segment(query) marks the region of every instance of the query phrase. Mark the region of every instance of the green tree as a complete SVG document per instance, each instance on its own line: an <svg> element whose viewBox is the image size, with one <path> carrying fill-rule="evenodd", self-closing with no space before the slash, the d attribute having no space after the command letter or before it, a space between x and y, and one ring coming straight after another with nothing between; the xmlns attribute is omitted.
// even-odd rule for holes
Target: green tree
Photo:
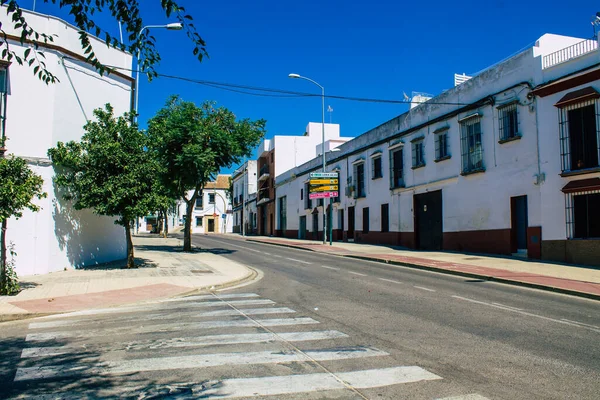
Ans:
<svg viewBox="0 0 600 400"><path fill-rule="evenodd" d="M216 107L215 102L205 102L199 107L193 103L184 101L177 96L171 96L164 107L149 121L149 133L153 154L162 166L161 180L170 193L176 193L178 198L182 198L186 204L186 214L184 232L184 251L191 251L191 218L196 199L200 194L205 184L223 168L240 162L242 157L250 155L253 149L264 136L266 121L262 119L254 121L248 119L236 120L236 116L224 107ZM193 193L189 197L188 192Z"/></svg>
<svg viewBox="0 0 600 400"><path fill-rule="evenodd" d="M18 283L14 282L8 282L15 279L14 271L12 271L12 265L8 265L6 241L7 220L11 217L21 218L24 210L28 209L35 212L39 210L39 206L33 203L34 198L40 199L46 197L46 193L42 191L43 179L31 170L24 159L12 156L7 158L0 156L0 182L0 220L1 224L0 239L0 294L11 294L9 289Z"/></svg>
<svg viewBox="0 0 600 400"><path fill-rule="evenodd" d="M147 136L140 132L136 124L131 122L129 113L115 118L111 104L107 104L104 109L100 108L93 111L97 121L90 121L84 126L85 132L80 142L72 141L66 143L58 142L56 147L49 149L48 154L55 166L55 182L63 191L63 198L72 201L75 209L92 209L98 215L119 217L114 223L124 226L127 245L127 268L134 268L134 254L131 236L131 224L139 217L143 216L153 207L152 184L153 164L146 150L148 143Z"/></svg>
<svg viewBox="0 0 600 400"><path fill-rule="evenodd" d="M107 46L115 47L133 54L140 55L140 68L147 73L150 79L156 76L155 65L159 63L161 58L155 44L155 38L146 30L140 35L144 24L140 14L141 0L42 0L46 3L51 3L62 9L66 9L74 19L74 23L79 30L79 38L81 46L89 61L99 73L111 72L111 68L101 63L97 58L88 33L104 39ZM0 0L0 5L6 6L7 15L11 17L14 28L20 32L20 44L31 43L34 47L34 51L27 49L22 55L11 50L1 25L0 30L5 39L0 42L2 49L2 58L10 61L14 59L19 65L26 64L33 68L34 73L38 78L47 83L54 83L58 80L47 68L43 60L44 54L38 51L40 43L48 43L53 41L53 36L46 33L34 30L28 23L19 4L23 0ZM198 33L193 23L193 18L186 14L185 8L179 5L179 1L171 0L160 0L160 4L167 18L175 17L177 21L181 23L194 47L192 51L200 62L207 55L205 42ZM118 22L122 23L127 35L128 44L123 43L98 24L98 16L103 12L108 13Z"/></svg>

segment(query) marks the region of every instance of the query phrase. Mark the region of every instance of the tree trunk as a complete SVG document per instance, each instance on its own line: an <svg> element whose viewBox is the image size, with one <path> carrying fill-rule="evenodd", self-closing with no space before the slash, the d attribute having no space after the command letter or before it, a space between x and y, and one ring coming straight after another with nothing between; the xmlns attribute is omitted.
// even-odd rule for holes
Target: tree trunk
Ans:
<svg viewBox="0 0 600 400"><path fill-rule="evenodd" d="M164 235L164 239L168 237L168 210L166 207L164 210L163 208L164 223L164 227L163 231Z"/></svg>
<svg viewBox="0 0 600 400"><path fill-rule="evenodd" d="M6 269L7 265L6 244L6 236L7 222L5 218L1 223L0 234L0 290L6 287ZM3 293L0 292L0 294L5 294Z"/></svg>
<svg viewBox="0 0 600 400"><path fill-rule="evenodd" d="M184 246L183 251L188 252L192 252L191 241L191 225L192 213L195 200L193 196L191 201L186 201L186 216L184 228Z"/></svg>
<svg viewBox="0 0 600 400"><path fill-rule="evenodd" d="M129 221L125 221L125 229L127 245L127 268L133 268L135 267L134 256L133 241L132 243L131 230L130 223Z"/></svg>

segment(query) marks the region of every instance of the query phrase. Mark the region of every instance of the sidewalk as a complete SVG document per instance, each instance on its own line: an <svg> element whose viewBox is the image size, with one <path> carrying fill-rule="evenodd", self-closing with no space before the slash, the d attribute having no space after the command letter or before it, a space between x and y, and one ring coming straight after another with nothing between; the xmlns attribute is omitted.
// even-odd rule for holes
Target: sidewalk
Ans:
<svg viewBox="0 0 600 400"><path fill-rule="evenodd" d="M198 290L234 285L253 278L256 273L247 267L218 255L228 250L218 249L204 249L189 253L181 252L182 240L174 238L165 239L148 235L133 237L136 263L139 267L134 269L124 269L125 260L84 269L61 271L43 275L25 276L20 278L22 290L17 296L0 296L0 321L23 318L34 315L74 311L83 309L112 306L175 296Z"/></svg>
<svg viewBox="0 0 600 400"><path fill-rule="evenodd" d="M375 261L433 271L548 290L600 300L600 268L537 261L500 256L479 255L451 252L435 252L411 250L390 246L340 242L324 245L319 241L253 236L241 238L250 241L297 248L347 257Z"/></svg>

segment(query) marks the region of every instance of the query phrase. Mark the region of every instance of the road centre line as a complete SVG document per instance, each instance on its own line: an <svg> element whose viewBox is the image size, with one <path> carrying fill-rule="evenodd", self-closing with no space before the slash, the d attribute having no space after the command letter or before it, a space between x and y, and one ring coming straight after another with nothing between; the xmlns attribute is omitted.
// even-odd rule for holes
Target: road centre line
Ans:
<svg viewBox="0 0 600 400"><path fill-rule="evenodd" d="M591 325L583 323L576 321L565 319L564 318L560 320L573 323L581 325L586 327L600 329L600 327L599 326Z"/></svg>
<svg viewBox="0 0 600 400"><path fill-rule="evenodd" d="M380 280L392 283L401 284L402 284L402 282L394 280L383 278L377 278Z"/></svg>
<svg viewBox="0 0 600 400"><path fill-rule="evenodd" d="M500 303L492 302L491 304L495 305L512 309L522 311L523 309L511 306L505 305Z"/></svg>
<svg viewBox="0 0 600 400"><path fill-rule="evenodd" d="M322 268L330 269L332 270L339 271L340 269L341 268L332 267L324 265L321 265Z"/></svg>
<svg viewBox="0 0 600 400"><path fill-rule="evenodd" d="M360 276L368 276L368 275L356 272L350 271L345 271L351 274L357 275Z"/></svg>
<svg viewBox="0 0 600 400"><path fill-rule="evenodd" d="M432 292L436 292L436 290L424 287L418 286L412 286L415 288L423 290Z"/></svg>
<svg viewBox="0 0 600 400"><path fill-rule="evenodd" d="M471 302L477 304L483 305L500 309L513 312L524 315L539 318L545 320L567 325L586 329L594 331L600 333L600 329L596 329L576 323L568 321L556 319L515 309L496 305L493 304L475 300L453 295L451 297L462 300Z"/></svg>
<svg viewBox="0 0 600 400"><path fill-rule="evenodd" d="M312 262L309 262L305 261L292 258L286 257L284 257L288 260L297 262L305 264L312 264Z"/></svg>

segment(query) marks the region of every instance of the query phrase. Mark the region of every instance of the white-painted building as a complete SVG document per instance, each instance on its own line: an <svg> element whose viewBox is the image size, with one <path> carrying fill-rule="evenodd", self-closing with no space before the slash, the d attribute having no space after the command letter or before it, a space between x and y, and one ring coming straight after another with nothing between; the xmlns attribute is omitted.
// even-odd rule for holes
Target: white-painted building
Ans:
<svg viewBox="0 0 600 400"><path fill-rule="evenodd" d="M223 175L219 174L215 181L208 182L196 200L192 215L192 233L229 233L233 232L233 218L232 205L229 193L231 175ZM180 202L178 213L183 218L179 221L180 225L184 225L184 220L187 206L185 202ZM187 196L191 197L194 192L190 191Z"/></svg>
<svg viewBox="0 0 600 400"><path fill-rule="evenodd" d="M232 176L233 190L233 233L251 234L255 233L256 207L257 175L257 160L249 160L235 170Z"/></svg>
<svg viewBox="0 0 600 400"><path fill-rule="evenodd" d="M340 197L335 200L331 214L334 240L395 244L418 249L448 250L508 254L588 264L600 264L600 170L598 166L600 120L597 103L600 96L598 41L544 34L532 47L491 67L448 90L414 107L407 112L339 146L339 152L327 152L327 170L340 172ZM276 229L282 236L316 239L323 228L323 206L307 199L309 173L320 171L322 161L319 157L276 176ZM575 117L586 121L572 122Z"/></svg>
<svg viewBox="0 0 600 400"><path fill-rule="evenodd" d="M134 79L117 71L101 77L85 60L77 28L57 18L23 10L29 24L34 29L54 36L54 41L49 45L41 44L39 50L44 53L46 66L61 82L47 85L34 76L32 68L0 60L0 77L3 83L1 117L5 118L6 156L13 154L28 160L30 167L44 179L44 191L48 194L47 198L37 202L42 208L36 213L26 211L22 219L8 219L7 240L14 243L17 254L16 270L19 275L43 274L49 272L92 265L126 257L126 241L123 227L113 224L114 218L96 216L90 210L76 211L60 195L52 180L55 173L46 152L59 141L79 140L84 132L83 127L86 121L93 118L93 110L110 102L117 116L131 109ZM90 36L96 56L105 64L125 68L131 68L132 58L130 54L106 46L103 40ZM1 9L0 19L11 49L21 54L33 47L28 44L20 45L20 32L14 29L6 10Z"/></svg>

